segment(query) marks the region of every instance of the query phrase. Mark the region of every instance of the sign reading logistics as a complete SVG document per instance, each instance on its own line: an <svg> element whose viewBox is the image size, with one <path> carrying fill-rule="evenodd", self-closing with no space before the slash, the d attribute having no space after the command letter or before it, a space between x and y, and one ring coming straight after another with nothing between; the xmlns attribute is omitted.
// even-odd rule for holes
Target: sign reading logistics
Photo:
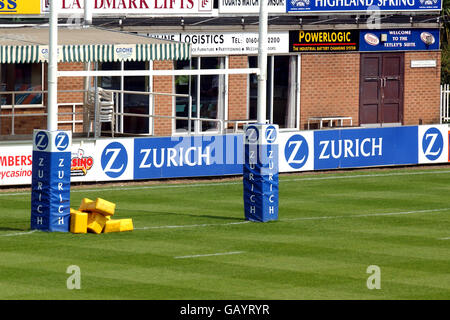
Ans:
<svg viewBox="0 0 450 320"><path fill-rule="evenodd" d="M68 232L70 224L70 186L71 164L71 152L72 142L71 131L56 131L34 130L33 139L32 174L31 215L31 229L53 232Z"/></svg>
<svg viewBox="0 0 450 320"><path fill-rule="evenodd" d="M359 50L359 30L323 30L311 31L302 30L298 31L289 31L289 48L290 52L334 52L357 51Z"/></svg>
<svg viewBox="0 0 450 320"><path fill-rule="evenodd" d="M40 2L39 0L0 0L0 15L26 15L31 14L38 15L41 13Z"/></svg>
<svg viewBox="0 0 450 320"><path fill-rule="evenodd" d="M182 42L191 43L192 56L219 55L258 54L259 34L256 32L199 32L197 33L148 34L145 35L161 39ZM275 54L285 54L289 52L289 35L288 31L282 31L278 32L269 32L267 36L267 47L268 53Z"/></svg>
<svg viewBox="0 0 450 320"><path fill-rule="evenodd" d="M374 11L437 11L441 10L442 6L441 0L362 0L356 1L354 0L291 0L287 2L287 12L340 12L363 11L365 12L369 10Z"/></svg>
<svg viewBox="0 0 450 320"><path fill-rule="evenodd" d="M396 30L360 30L360 51L397 51L416 50L439 50L440 45L439 44L439 29L400 29Z"/></svg>

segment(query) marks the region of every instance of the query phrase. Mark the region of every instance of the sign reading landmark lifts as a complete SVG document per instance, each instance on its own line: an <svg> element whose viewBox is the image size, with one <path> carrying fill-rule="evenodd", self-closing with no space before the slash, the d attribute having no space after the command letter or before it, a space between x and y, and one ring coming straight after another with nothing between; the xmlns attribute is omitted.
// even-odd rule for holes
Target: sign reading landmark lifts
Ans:
<svg viewBox="0 0 450 320"><path fill-rule="evenodd" d="M109 15L114 14L114 15L137 14L143 15L162 14L191 14L211 13L213 8L213 0L89 0L93 2L93 6L92 10L93 14ZM54 0L60 2L60 15L75 14L84 14L84 0ZM43 0L43 12L49 12L48 0Z"/></svg>
<svg viewBox="0 0 450 320"><path fill-rule="evenodd" d="M299 30L301 31L290 31L289 36L290 42L289 47L291 52L332 52L355 51L359 50L359 30L331 30L309 31Z"/></svg>

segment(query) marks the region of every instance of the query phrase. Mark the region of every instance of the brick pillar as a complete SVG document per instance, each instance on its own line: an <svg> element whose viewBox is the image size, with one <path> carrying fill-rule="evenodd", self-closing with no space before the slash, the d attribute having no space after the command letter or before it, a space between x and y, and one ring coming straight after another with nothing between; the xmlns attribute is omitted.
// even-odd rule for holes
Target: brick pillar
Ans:
<svg viewBox="0 0 450 320"><path fill-rule="evenodd" d="M247 97L248 87L248 74L237 74L235 75L229 75L228 88L228 120L248 119L247 105L248 95ZM248 56L229 56L229 69L248 68Z"/></svg>
<svg viewBox="0 0 450 320"><path fill-rule="evenodd" d="M430 52L405 52L404 85L404 125L435 124L440 122L440 91L441 53L436 51ZM436 67L432 68L411 68L411 60L436 60Z"/></svg>
<svg viewBox="0 0 450 320"><path fill-rule="evenodd" d="M173 97L169 96L155 96L154 114L157 115L169 116L173 116ZM154 76L153 81L153 92L158 93L174 93L173 76ZM172 131L173 119L155 118L154 123L154 136L172 136ZM172 61L154 61L153 68L155 70L173 70L174 66Z"/></svg>

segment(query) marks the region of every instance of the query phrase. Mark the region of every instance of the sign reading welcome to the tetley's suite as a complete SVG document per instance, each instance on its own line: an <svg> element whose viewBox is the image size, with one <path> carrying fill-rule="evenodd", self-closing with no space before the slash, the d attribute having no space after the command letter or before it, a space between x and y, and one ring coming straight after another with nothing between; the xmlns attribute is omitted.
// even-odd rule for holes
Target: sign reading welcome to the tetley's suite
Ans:
<svg viewBox="0 0 450 320"><path fill-rule="evenodd" d="M436 11L441 10L442 6L441 0L287 0L287 12L325 12L334 11L332 12L340 11L344 12L353 11L365 11L369 10L374 11L374 10L387 11Z"/></svg>

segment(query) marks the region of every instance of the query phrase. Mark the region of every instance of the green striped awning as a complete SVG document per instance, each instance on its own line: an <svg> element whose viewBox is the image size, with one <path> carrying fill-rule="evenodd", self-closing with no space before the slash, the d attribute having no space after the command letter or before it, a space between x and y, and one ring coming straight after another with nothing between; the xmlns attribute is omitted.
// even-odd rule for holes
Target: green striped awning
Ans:
<svg viewBox="0 0 450 320"><path fill-rule="evenodd" d="M58 62L105 62L128 61L173 60L189 60L191 56L191 48L189 44L146 37L128 33L106 30L94 27L76 29L60 29L58 37ZM48 28L9 28L0 30L0 63L32 63L48 61Z"/></svg>

